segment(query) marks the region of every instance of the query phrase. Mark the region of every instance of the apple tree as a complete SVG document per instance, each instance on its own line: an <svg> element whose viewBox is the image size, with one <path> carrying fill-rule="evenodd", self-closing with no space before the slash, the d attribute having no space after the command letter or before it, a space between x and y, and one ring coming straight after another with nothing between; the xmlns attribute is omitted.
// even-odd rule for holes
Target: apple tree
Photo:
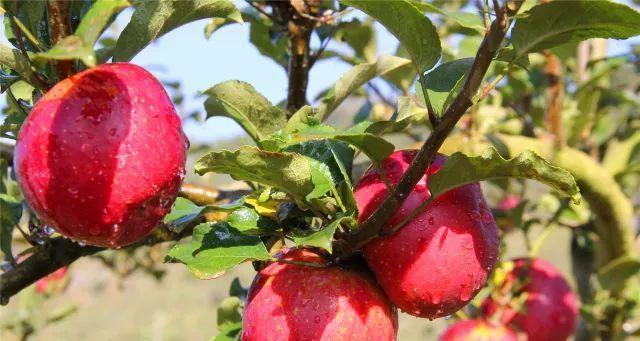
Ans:
<svg viewBox="0 0 640 341"><path fill-rule="evenodd" d="M5 258L0 279L0 304L33 287L45 297L63 289L66 268L81 257L96 257L123 276L140 269L160 277L165 263L182 263L197 279L212 280L242 263L250 262L258 273L248 292L236 280L218 309L216 340L396 340L399 311L429 320L449 316L462 319L440 336L444 340L484 335L496 340L527 338L531 340L618 340L640 335L640 241L637 230L640 175L640 48L619 56L607 56L602 38L625 39L640 35L640 13L625 4L606 1L425 1L307 0L275 1L188 0L3 1L5 33L12 46L0 45L1 89L6 99L2 123L0 247ZM227 25L249 25L249 43L275 63L272 72L287 72L287 97L280 103L272 103L250 84L232 79L203 89L205 117L226 116L242 127L252 142L233 150L191 145L180 127L180 84L163 83L131 60L147 46L175 28L206 18L204 33L208 38ZM570 230L572 281L537 255L551 233L559 228ZM324 59L348 64L351 68L316 99L306 93L311 68ZM231 191L189 183L193 175L227 174L243 186ZM385 28L400 43L394 55L379 54L376 43L377 24ZM506 236L520 234L525 241L526 257L505 260ZM120 34L108 29L127 7L133 15ZM11 324L27 337L39 325L20 318ZM184 165L197 149L200 155L192 168ZM57 319L44 316L44 324Z"/></svg>

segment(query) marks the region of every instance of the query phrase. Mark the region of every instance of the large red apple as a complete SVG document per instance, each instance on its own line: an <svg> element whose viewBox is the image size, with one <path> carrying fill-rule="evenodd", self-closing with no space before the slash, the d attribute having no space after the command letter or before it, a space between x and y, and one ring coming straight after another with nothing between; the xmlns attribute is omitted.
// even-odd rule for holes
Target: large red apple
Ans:
<svg viewBox="0 0 640 341"><path fill-rule="evenodd" d="M461 308L475 296L485 283L497 260L499 244L497 228L482 194L479 184L475 183L457 188L443 194L406 224L402 229L391 235L377 238L366 245L363 250L365 259L382 287L393 303L402 310L414 316L434 318L448 315ZM354 190L359 210L359 221L364 221L381 203L389 193L377 170L371 168L366 172ZM427 184L428 175L437 172L447 158L439 155L402 205L389 221L387 228L400 222L430 197ZM416 150L403 150L395 152L382 162L382 168L392 186L396 185L415 156Z"/></svg>
<svg viewBox="0 0 640 341"><path fill-rule="evenodd" d="M312 341L389 341L396 339L397 327L397 313L373 279L358 271L346 269L333 265L326 267L318 267L280 263L272 263L258 273L249 291L248 302L243 315L242 341L253 341L307 340ZM309 251L301 250L288 250L280 256L282 260L320 264L324 263L321 257Z"/></svg>
<svg viewBox="0 0 640 341"><path fill-rule="evenodd" d="M578 311L578 299L564 278L555 266L542 259L515 259L513 270L508 273L498 295L512 295L515 289L517 295L526 295L523 305L518 307L511 306L515 300L502 307L490 297L483 304L483 314L489 317L497 313L502 314L498 317L502 322L522 331L527 334L529 340L544 341L561 341L566 340L574 333Z"/></svg>
<svg viewBox="0 0 640 341"><path fill-rule="evenodd" d="M449 327L439 338L440 341L518 341L517 333L501 325L495 325L483 320L475 319L458 322Z"/></svg>
<svg viewBox="0 0 640 341"><path fill-rule="evenodd" d="M103 64L73 76L58 83L39 100L23 124L15 147L14 162L17 178L27 202L44 223L53 227L64 236L96 246L117 247L135 242L150 232L171 207L184 175L184 167L188 142L181 128L181 122L167 94L159 81L143 68L127 63Z"/></svg>

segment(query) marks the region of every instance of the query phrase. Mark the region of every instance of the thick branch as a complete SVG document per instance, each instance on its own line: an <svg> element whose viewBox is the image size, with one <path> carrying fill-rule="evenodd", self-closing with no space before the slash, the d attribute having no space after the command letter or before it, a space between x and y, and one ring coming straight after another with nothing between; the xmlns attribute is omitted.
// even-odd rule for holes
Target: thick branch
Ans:
<svg viewBox="0 0 640 341"><path fill-rule="evenodd" d="M335 243L335 254L338 259L342 259L353 254L371 240L380 235L384 225L388 220L402 204L415 185L424 175L426 170L444 141L453 129L460 118L473 103L473 98L476 94L491 62L504 38L509 25L508 16L518 10L521 3L517 2L513 10L507 7L503 8L495 8L497 16L491 25L480 46L471 69L461 90L447 109L441 120L416 155L413 161L395 188L395 195L388 196L375 212L352 233Z"/></svg>
<svg viewBox="0 0 640 341"><path fill-rule="evenodd" d="M562 124L562 115L564 92L564 84L562 68L562 64L558 56L549 51L545 51L546 64L543 71L547 81L547 87L545 92L546 98L546 122L549 130L553 135L556 146L561 147L564 143L564 136Z"/></svg>
<svg viewBox="0 0 640 341"><path fill-rule="evenodd" d="M49 28L52 42L52 45L55 45L67 36L71 34L70 19L69 11L70 7L70 2L66 0L48 0L47 4ZM72 60L62 60L53 62L54 67L57 70L58 80L62 80L70 76L74 73Z"/></svg>
<svg viewBox="0 0 640 341"><path fill-rule="evenodd" d="M0 276L0 304L6 305L11 297L18 293L23 289L58 269L69 265L81 257L88 256L104 250L104 248L89 246L82 246L75 242L61 237L48 239L43 245L38 245L32 255ZM163 224L159 226L146 238L128 247L135 248L142 246L147 246L169 241L176 241L191 235L193 228L202 221L196 220L186 227L179 233L172 232ZM181 193L200 193L194 197L188 195L184 195L190 199L202 199L200 203L211 203L217 200L229 199L245 193L245 191L220 191L207 188L202 188L192 185L184 185L187 189L181 189ZM207 201L199 194L213 191L217 193L215 200Z"/></svg>

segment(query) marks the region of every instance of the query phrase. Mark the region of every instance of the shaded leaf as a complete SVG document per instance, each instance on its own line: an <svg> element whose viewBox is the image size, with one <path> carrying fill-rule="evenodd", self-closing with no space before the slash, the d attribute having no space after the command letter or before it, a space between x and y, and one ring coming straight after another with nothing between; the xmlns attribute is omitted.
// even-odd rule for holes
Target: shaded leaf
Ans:
<svg viewBox="0 0 640 341"><path fill-rule="evenodd" d="M198 225L194 230L192 242L175 245L167 254L166 261L184 263L195 276L201 279L211 279L221 276L226 271L243 262L253 260L266 260L271 258L259 237L246 235L224 222L218 223L206 223Z"/></svg>
<svg viewBox="0 0 640 341"><path fill-rule="evenodd" d="M211 339L211 341L237 341L238 337L241 333L242 329L242 323L240 322L236 322L238 323L231 324L227 326L222 330L220 332L217 336Z"/></svg>
<svg viewBox="0 0 640 341"><path fill-rule="evenodd" d="M169 214L164 217L164 223L169 224L169 228L173 231L179 233L184 227L188 223L196 219L202 213L205 208L204 206L199 206L187 199L182 197L178 197L174 203L171 210Z"/></svg>
<svg viewBox="0 0 640 341"><path fill-rule="evenodd" d="M566 43L577 42L592 38L606 38L625 39L640 34L640 13L625 5L607 1L553 1L535 6L517 18L511 37L512 44L519 56L549 48Z"/></svg>
<svg viewBox="0 0 640 341"><path fill-rule="evenodd" d="M202 19L215 17L222 18L228 18L237 22L242 22L241 14L231 0L200 0L186 1L164 0L143 0L134 3L135 11L130 21L119 37L114 54L114 61L129 61L148 44L170 31L185 24Z"/></svg>
<svg viewBox="0 0 640 341"><path fill-rule="evenodd" d="M245 82L232 80L221 83L216 85L204 92L209 96L204 104L207 113L207 117L218 116L224 116L232 118L242 126L245 130L257 143L272 133L284 127L287 122L286 113L281 109L273 105L263 96L259 93L249 84Z"/></svg>
<svg viewBox="0 0 640 341"><path fill-rule="evenodd" d="M421 11L408 1L400 0L390 2L384 1L348 0L343 0L342 3L358 8L378 21L390 31L400 42L409 54L418 72L423 72L431 68L439 60L441 53L441 47L439 38L435 27L431 22Z"/></svg>
<svg viewBox="0 0 640 341"><path fill-rule="evenodd" d="M13 258L12 249L12 242L13 230L20 220L22 213L22 206L20 201L4 193L0 195L0 250L7 256Z"/></svg>
<svg viewBox="0 0 640 341"><path fill-rule="evenodd" d="M359 64L355 66L344 74L340 76L340 78L326 96L322 100L318 108L318 119L323 120L327 118L350 94L374 78L388 73L410 64L409 60L395 56L381 55L375 62Z"/></svg>
<svg viewBox="0 0 640 341"><path fill-rule="evenodd" d="M425 86L427 90L428 96L436 115L442 116L448 105L457 94L466 74L470 70L473 63L473 58L465 58L441 64L424 76L426 84L420 84L420 87L416 86L416 94L421 101L425 103L421 86Z"/></svg>
<svg viewBox="0 0 640 341"><path fill-rule="evenodd" d="M480 34L484 34L485 30L484 23L482 19L478 14L474 13L458 11L449 11L441 9L435 5L430 3L419 0L414 0L410 2L421 10L426 12L433 13L441 14L454 21L461 26L467 28L474 30Z"/></svg>
<svg viewBox="0 0 640 341"><path fill-rule="evenodd" d="M223 332L227 328L236 324L242 322L242 318L241 311L243 302L239 297L235 296L225 298L218 306L217 313L217 327L219 331Z"/></svg>
<svg viewBox="0 0 640 341"><path fill-rule="evenodd" d="M419 124L427 121L428 114L427 109L419 106L415 102L410 96L402 96L398 98L398 103L397 116L392 119L393 120L373 122L366 128L365 132L377 135L382 135L388 133L398 132L403 130L413 124Z"/></svg>
<svg viewBox="0 0 640 341"><path fill-rule="evenodd" d="M580 200L580 193L574 178L568 171L552 165L532 151L525 151L517 156L510 159L504 159L492 146L479 156L468 156L462 153L455 153L450 156L439 171L429 177L429 189L433 197L465 184L492 179L508 177L531 179L547 185L563 196L569 197L577 204Z"/></svg>
<svg viewBox="0 0 640 341"><path fill-rule="evenodd" d="M351 216L344 216L338 218L322 229L318 231L299 231L295 233L293 237L294 241L297 246L307 246L318 247L327 250L330 254L332 251L332 247L333 237L338 226L343 223L351 226L355 224L355 218Z"/></svg>
<svg viewBox="0 0 640 341"><path fill-rule="evenodd" d="M30 84L35 87L39 86L39 82L36 80L28 60L19 50L11 48L5 45L0 44L0 64L9 68L13 70L19 74L24 80Z"/></svg>

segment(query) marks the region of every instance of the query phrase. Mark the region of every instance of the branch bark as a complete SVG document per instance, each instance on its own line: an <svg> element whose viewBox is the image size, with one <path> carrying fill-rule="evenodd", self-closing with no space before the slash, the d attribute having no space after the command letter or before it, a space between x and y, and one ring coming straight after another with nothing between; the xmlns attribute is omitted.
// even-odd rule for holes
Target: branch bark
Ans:
<svg viewBox="0 0 640 341"><path fill-rule="evenodd" d="M72 34L70 23L70 2L66 0L48 0L47 5L49 29L53 46L69 35ZM59 61L52 62L54 67L57 71L58 81L62 80L74 74L74 65L72 60L61 60Z"/></svg>
<svg viewBox="0 0 640 341"><path fill-rule="evenodd" d="M334 243L335 256L337 260L347 258L355 253L371 240L379 236L385 224L388 220L402 204L417 182L423 177L428 166L435 156L444 141L453 129L460 118L473 103L473 98L477 92L492 60L504 39L509 26L509 17L518 12L522 2L513 2L511 6L495 7L496 19L492 22L489 30L485 35L474 60L472 67L461 90L447 109L442 118L417 154L409 167L397 185L393 194L388 196L375 212L354 231Z"/></svg>
<svg viewBox="0 0 640 341"><path fill-rule="evenodd" d="M289 36L289 43L290 53L288 69L288 85L287 110L291 115L306 104L306 94L308 85L309 71L311 67L312 61L310 57L310 42L312 33L317 21L317 17L320 5L320 0L291 0L289 1L274 1L272 5L275 11L278 12L282 22L286 22Z"/></svg>
<svg viewBox="0 0 640 341"><path fill-rule="evenodd" d="M36 246L32 255L14 267L0 275L0 304L6 305L10 298L31 284L63 267L67 266L82 257L91 255L107 249L93 246L84 246L63 237L57 237L46 240L44 244ZM210 204L217 201L235 198L247 191L221 191L209 188L201 188L197 186L184 184L180 193L191 200L198 201L202 204ZM177 241L191 235L193 228L202 221L198 220L193 222L179 233L172 232L163 224L159 225L148 237L126 248L131 249L171 241ZM201 193L210 193L215 192L216 196L209 196L208 202ZM188 195L195 192L194 196Z"/></svg>
<svg viewBox="0 0 640 341"><path fill-rule="evenodd" d="M558 56L549 51L545 51L546 64L543 70L545 76L547 80L547 87L545 92L546 102L546 121L548 129L553 135L554 140L557 147L563 146L565 141L562 122L562 116L564 93L564 82L562 68L562 64Z"/></svg>

